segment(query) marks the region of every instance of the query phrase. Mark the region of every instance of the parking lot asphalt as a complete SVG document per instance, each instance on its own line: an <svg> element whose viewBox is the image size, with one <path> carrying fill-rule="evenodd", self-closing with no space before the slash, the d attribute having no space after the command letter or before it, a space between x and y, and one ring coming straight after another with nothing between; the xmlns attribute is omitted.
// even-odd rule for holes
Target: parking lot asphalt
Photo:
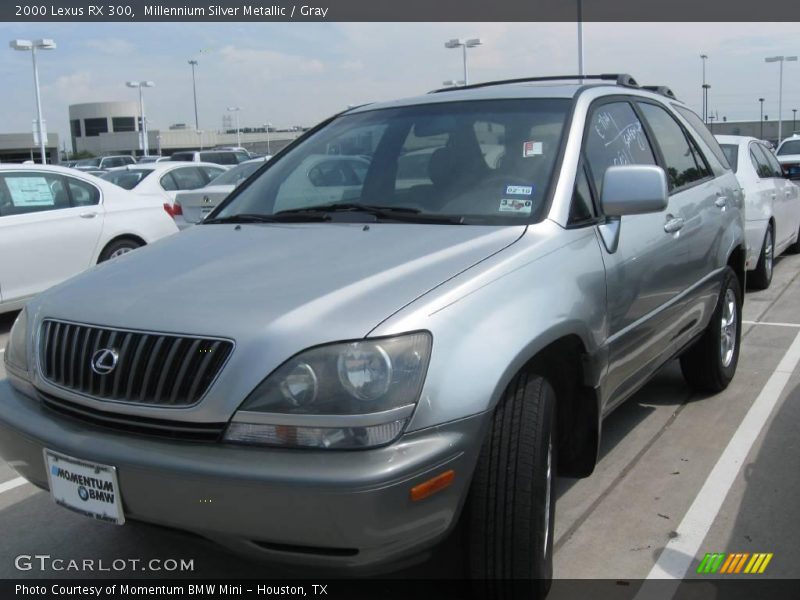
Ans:
<svg viewBox="0 0 800 600"><path fill-rule="evenodd" d="M592 477L583 480L559 478L555 544L555 577L567 579L641 579L649 577L710 577L694 573L706 552L774 553L763 578L798 578L800 519L800 442L796 433L800 417L800 310L800 256L778 258L771 288L762 292L747 292L744 313L743 341L737 374L727 391L709 398L692 392L684 382L676 361L667 366L644 388L607 418L603 430L601 459ZM176 573L125 571L85 573L61 571L17 571L14 558L22 554L45 554L66 559L103 559L107 564L116 559L193 559L194 571L177 574L181 577L262 577L298 576L279 567L250 562L200 538L187 534L141 524L119 527L95 522L55 506L47 493L19 480L13 469L0 462L0 578L114 576L175 577ZM405 569L403 577L458 576L457 541L448 540L427 562ZM14 315L0 315L0 349L4 346Z"/></svg>

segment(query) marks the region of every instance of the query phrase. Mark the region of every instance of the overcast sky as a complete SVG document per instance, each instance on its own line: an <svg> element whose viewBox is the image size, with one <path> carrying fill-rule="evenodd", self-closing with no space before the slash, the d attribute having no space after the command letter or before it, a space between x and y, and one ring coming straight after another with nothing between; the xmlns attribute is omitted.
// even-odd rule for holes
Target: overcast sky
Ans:
<svg viewBox="0 0 800 600"><path fill-rule="evenodd" d="M226 106L241 106L241 126L259 126L270 120L275 126L310 125L350 104L419 94L441 85L443 80L461 78L461 51L444 49L443 42L452 37L481 37L485 45L469 51L469 74L471 82L512 77L572 73L577 72L576 27L573 23L517 24L495 23L297 23L257 24L211 23L57 24L1 23L0 76L3 91L0 133L30 131L35 112L30 55L7 48L8 39L52 37L59 48L41 55L40 68L44 114L49 130L68 138L68 107L71 103L137 99L136 91L125 87L125 80L153 79L157 87L146 90L146 111L152 127L165 128L176 122L194 124L189 58L199 59L198 80L200 128L220 129ZM628 72L643 84L666 84L699 112L701 100L701 52L708 54L707 77L710 87L710 109L731 120L758 118L758 97L766 97L765 114L777 117L778 64L764 64L764 56L800 53L800 25L796 23L611 24L589 23L584 26L586 72ZM800 108L800 66L800 62L784 65L784 119L791 119L791 108Z"/></svg>

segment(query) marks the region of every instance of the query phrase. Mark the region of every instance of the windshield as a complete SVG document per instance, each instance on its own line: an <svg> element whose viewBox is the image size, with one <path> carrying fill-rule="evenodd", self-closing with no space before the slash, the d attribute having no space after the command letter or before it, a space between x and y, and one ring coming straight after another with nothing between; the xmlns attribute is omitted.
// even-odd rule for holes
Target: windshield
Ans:
<svg viewBox="0 0 800 600"><path fill-rule="evenodd" d="M738 146L734 144L721 144L720 146L729 164L734 172L738 172Z"/></svg>
<svg viewBox="0 0 800 600"><path fill-rule="evenodd" d="M800 140L794 140L790 141L787 141L783 143L777 152L777 155L787 155L800 154Z"/></svg>
<svg viewBox="0 0 800 600"><path fill-rule="evenodd" d="M144 179L153 172L151 169L131 169L133 170L110 171L103 174L101 178L117 185L127 190L132 190Z"/></svg>
<svg viewBox="0 0 800 600"><path fill-rule="evenodd" d="M210 181L208 185L236 185L251 175L264 164L264 161L257 161L259 162L247 163L242 164L224 172Z"/></svg>
<svg viewBox="0 0 800 600"><path fill-rule="evenodd" d="M404 213L403 223L412 220L407 214L418 215L419 220L471 224L522 224L542 219L570 103L570 99L513 99L418 105L343 115L276 159L267 170L244 187L217 211L212 222L238 215L265 216L317 208L335 213L335 220L365 220L357 205L387 209L372 218L394 220L385 213ZM351 206L351 210L336 210L335 205Z"/></svg>
<svg viewBox="0 0 800 600"><path fill-rule="evenodd" d="M75 166L98 167L100 166L101 158L90 158L88 159L83 159L76 162Z"/></svg>

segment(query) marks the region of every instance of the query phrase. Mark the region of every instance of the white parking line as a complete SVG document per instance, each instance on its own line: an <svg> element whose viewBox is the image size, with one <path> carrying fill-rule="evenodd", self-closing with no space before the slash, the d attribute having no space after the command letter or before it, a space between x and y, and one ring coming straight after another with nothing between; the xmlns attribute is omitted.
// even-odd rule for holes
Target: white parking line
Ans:
<svg viewBox="0 0 800 600"><path fill-rule="evenodd" d="M642 600L646 598L672 598L681 580L686 574L718 513L750 450L774 409L793 371L800 361L800 332L794 340L740 424L676 530L677 536L669 540L656 563L647 576L647 580L662 579L674 580L672 586L654 582L650 587L646 580L634 599Z"/></svg>
<svg viewBox="0 0 800 600"><path fill-rule="evenodd" d="M9 491L29 482L22 477L18 477L11 480L0 484L0 494Z"/></svg>
<svg viewBox="0 0 800 600"><path fill-rule="evenodd" d="M751 321L743 320L742 323L744 324L773 326L795 328L800 328L800 324L791 323L775 322L771 322Z"/></svg>

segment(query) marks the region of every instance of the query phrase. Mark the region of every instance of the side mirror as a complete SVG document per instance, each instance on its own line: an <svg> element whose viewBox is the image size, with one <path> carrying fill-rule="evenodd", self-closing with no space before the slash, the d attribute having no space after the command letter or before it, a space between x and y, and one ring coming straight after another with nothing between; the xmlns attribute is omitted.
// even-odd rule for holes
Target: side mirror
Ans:
<svg viewBox="0 0 800 600"><path fill-rule="evenodd" d="M617 216L641 214L660 212L667 207L668 201L667 181L665 172L661 167L646 165L609 166L604 175L601 197L601 206L605 216Z"/></svg>

